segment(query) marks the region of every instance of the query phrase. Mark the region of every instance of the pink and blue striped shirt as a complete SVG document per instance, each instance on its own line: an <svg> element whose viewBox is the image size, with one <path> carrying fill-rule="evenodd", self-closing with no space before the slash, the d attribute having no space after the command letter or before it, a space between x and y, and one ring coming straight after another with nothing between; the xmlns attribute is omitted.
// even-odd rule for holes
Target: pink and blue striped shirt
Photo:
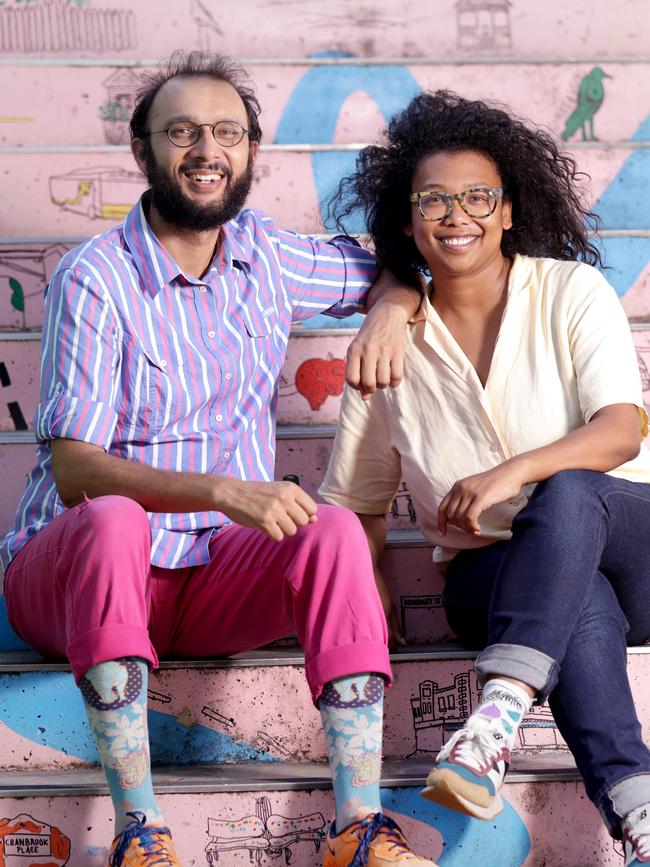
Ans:
<svg viewBox="0 0 650 867"><path fill-rule="evenodd" d="M266 482L274 478L277 387L292 322L323 312L343 316L358 311L376 274L373 255L343 238L328 242L277 229L267 216L247 208L222 228L217 256L203 279L184 274L150 229L141 202L129 213L124 224L92 239L64 256L46 289L46 312L43 330L40 403L36 412L37 462L30 474L14 523L0 549L4 569L26 541L64 509L52 475L50 439L71 438L96 444L114 455L165 470L200 472ZM194 513L151 513L152 563L170 569L208 562L208 543L213 532L231 521L219 511Z"/></svg>

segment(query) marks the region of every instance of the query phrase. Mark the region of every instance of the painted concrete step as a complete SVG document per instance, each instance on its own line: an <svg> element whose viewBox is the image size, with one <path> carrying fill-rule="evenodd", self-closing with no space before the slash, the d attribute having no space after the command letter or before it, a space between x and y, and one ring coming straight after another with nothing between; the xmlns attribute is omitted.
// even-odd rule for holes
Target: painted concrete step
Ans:
<svg viewBox="0 0 650 867"><path fill-rule="evenodd" d="M356 329L318 329L296 328L291 331L286 358L280 377L277 415L278 425L334 425L338 418L341 396L343 392L346 351L356 333ZM0 332L0 435L5 431L30 430L38 401L40 354L40 334L33 332L4 333ZM650 321L631 324L646 402L650 409ZM648 289L648 305L650 309L650 283Z"/></svg>
<svg viewBox="0 0 650 867"><path fill-rule="evenodd" d="M609 4L599 4L597 17L584 16L584 9L556 0L549 0L541 14L537 7L527 4L513 12L506 3L478 15L475 8L462 5L451 12L440 2L425 11L417 0L384 0L378 10L356 7L351 11L345 0L334 0L326 10L318 3L305 4L297 16L294 7L281 5L271 17L263 0L254 0L225 17L217 5L195 1L179 14L172 4L167 15L159 15L160 6L152 0L135 4L120 0L91 6L54 3L42 9L39 4L12 3L0 11L0 50L4 56L35 65L46 58L49 66L58 60L67 66L77 57L80 63L96 65L99 57L118 57L123 63L161 57L184 45L216 51L228 50L235 56L277 65L277 58L299 58L301 62L330 63L342 57L347 65L350 54L370 58L377 56L469 60L485 57L506 62L564 58L593 62L592 57L646 57L648 29L635 4L614 10Z"/></svg>
<svg viewBox="0 0 650 867"><path fill-rule="evenodd" d="M415 850L447 867L621 867L620 847L608 837L597 814L571 770L559 768L539 774L533 766L516 763L504 787L505 810L491 822L481 822L434 805L418 795L430 764L422 761L384 763L382 775L382 801L385 811L401 825ZM327 769L320 765L285 766L156 770L153 776L159 802L173 833L175 844L184 865L267 865L283 863L299 867L317 867L322 861L333 804ZM79 771L40 775L23 771L18 775L2 775L0 828L8 867L36 867L38 856L50 856L49 865L74 867L105 867L112 831L112 808L99 772Z"/></svg>
<svg viewBox="0 0 650 867"><path fill-rule="evenodd" d="M181 767L198 764L259 762L266 764L324 761L327 755L318 711L312 706L304 674L303 656L295 649L270 648L229 659L166 662L149 677L149 726L154 764ZM3 709L0 727L0 768L4 771L41 770L91 766L98 762L79 692L66 664L38 663L33 656L3 654L0 663L0 705ZM407 648L392 657L394 683L386 694L384 753L387 759L424 758L431 760L477 705L480 694L473 668L474 654L454 644ZM515 752L550 769L568 759L568 752L547 706L534 707L523 722ZM650 719L650 648L642 647L629 650L628 671L640 719Z"/></svg>
<svg viewBox="0 0 650 867"><path fill-rule="evenodd" d="M290 425L279 429L276 447L276 478L281 479L287 476L297 477L301 486L318 501L323 502L316 492L324 477L332 447L335 429L334 425L308 426ZM6 531L13 519L18 502L24 488L26 476L33 466L36 446L33 435L29 432L0 432L0 477L3 478L6 495L0 505L0 534ZM387 525L393 529L418 529L417 516L407 486L403 482L388 514Z"/></svg>
<svg viewBox="0 0 650 867"><path fill-rule="evenodd" d="M118 147L93 147L81 152L72 149L54 150L43 147L37 150L21 148L3 150L3 162L7 169L0 181L0 197L12 205L12 236L89 236L103 231L120 222L144 190L145 183L127 149ZM326 226L327 202L342 178L354 169L358 146L324 145L316 149L309 145L291 144L286 147L270 146L261 152L256 162L255 177L249 204L266 212L281 226L304 232L322 232ZM639 189L639 177L647 178L650 153L647 134L643 140L629 142L593 143L588 147L572 146L571 150L581 170L592 178L586 194L592 204L598 200L604 229L649 229L647 209ZM363 231L363 222L354 216L346 224L349 231Z"/></svg>
<svg viewBox="0 0 650 867"><path fill-rule="evenodd" d="M285 362L280 376L277 420L279 425L312 425L333 424L337 421L344 380L346 351L357 330L347 328L321 329L295 328L291 331ZM40 374L41 341L39 332L22 331L10 334L0 332L0 432L32 428L33 417L37 406Z"/></svg>
<svg viewBox="0 0 650 867"><path fill-rule="evenodd" d="M249 67L262 107L263 144L349 144L378 140L389 116L403 108L418 90L451 89L469 98L489 99L510 106L512 110L561 136L574 109L581 80L593 68L589 63L547 63L541 76L539 64L521 62L516 65L516 78L513 82L513 65L491 61L459 63L410 63L407 57L400 62L384 63L288 64L278 61ZM2 67L0 76L6 96L3 112L15 120L3 129L2 147L15 147L128 145L129 137L128 122L143 70L99 61L84 68L83 75L75 65L43 65L26 76L24 63ZM594 124L600 140L609 141L631 138L646 118L645 90L648 73L648 62L621 63L604 57L600 64L609 77L604 82L605 98ZM570 147L580 139L580 128L575 128Z"/></svg>
<svg viewBox="0 0 650 867"><path fill-rule="evenodd" d="M405 529L389 530L386 549L382 556L380 567L397 608L402 634L412 643L427 643L451 640L455 638L447 623L444 612L442 593L444 582L442 576L432 561L432 549L418 530ZM26 649L27 645L17 636L8 622L4 597L0 597L0 652ZM2 461L0 456L0 475L2 472Z"/></svg>
<svg viewBox="0 0 650 867"><path fill-rule="evenodd" d="M83 242L95 228L89 227L85 233L75 237L30 237L0 238L0 337L4 338L4 331L14 332L19 340L22 332L39 331L42 324L44 287L62 255L73 247ZM608 248L608 278L617 288L628 317L637 322L650 321L650 269L644 251L650 236L650 229L626 229L602 230L603 239ZM360 313L346 319L336 319L320 314L307 320L299 327L303 329L339 329L358 328L363 319ZM634 259L633 266L626 259Z"/></svg>

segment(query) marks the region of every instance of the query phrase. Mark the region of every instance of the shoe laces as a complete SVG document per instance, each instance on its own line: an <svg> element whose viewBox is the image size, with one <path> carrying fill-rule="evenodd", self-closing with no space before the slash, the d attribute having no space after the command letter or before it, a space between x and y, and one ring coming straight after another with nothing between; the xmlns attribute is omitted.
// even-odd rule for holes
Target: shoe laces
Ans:
<svg viewBox="0 0 650 867"><path fill-rule="evenodd" d="M629 818L632 820L630 824L624 823L624 839L630 843L634 853L645 860L650 860L650 810L647 806L633 812Z"/></svg>
<svg viewBox="0 0 650 867"><path fill-rule="evenodd" d="M137 837L145 855L144 865L167 865L167 867L174 867L169 854L165 851L163 840L155 839L155 835L165 834L171 838L171 833L168 828L161 826L145 826L146 815L142 812L137 811L126 813L134 819L121 833L119 843L109 859L109 867L121 867L123 860L132 841Z"/></svg>
<svg viewBox="0 0 650 867"><path fill-rule="evenodd" d="M442 748L437 757L437 761L447 760L453 749L457 747L457 756L464 761L477 761L477 755L482 765L490 765L494 760L502 757L504 746L504 738L493 731L491 720L478 716L471 716L462 729L458 730Z"/></svg>
<svg viewBox="0 0 650 867"><path fill-rule="evenodd" d="M358 824L357 832L360 842L353 859L348 867L366 867L372 843L380 835L388 838L391 842L390 850L398 848L406 852L410 851L405 841L404 836L398 824L389 817L380 812L369 815Z"/></svg>

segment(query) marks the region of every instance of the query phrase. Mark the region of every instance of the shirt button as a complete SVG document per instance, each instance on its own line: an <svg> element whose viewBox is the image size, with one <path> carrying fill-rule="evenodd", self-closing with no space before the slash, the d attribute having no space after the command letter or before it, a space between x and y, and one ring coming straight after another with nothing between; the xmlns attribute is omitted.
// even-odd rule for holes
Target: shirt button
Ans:
<svg viewBox="0 0 650 867"><path fill-rule="evenodd" d="M222 414L217 414L216 416L216 420L219 422L220 422L224 419L223 418Z"/></svg>
<svg viewBox="0 0 650 867"><path fill-rule="evenodd" d="M498 453L500 450L499 444L495 442L493 442L490 447L491 452L496 453Z"/></svg>
<svg viewBox="0 0 650 867"><path fill-rule="evenodd" d="M207 291L207 287L203 286L201 286L200 289L201 293L206 293Z"/></svg>
<svg viewBox="0 0 650 867"><path fill-rule="evenodd" d="M212 330L208 332L208 337L213 338L215 335L215 331Z"/></svg>
<svg viewBox="0 0 650 867"><path fill-rule="evenodd" d="M164 368L167 366L167 361L163 359L163 360L160 361L160 365L163 369Z"/></svg>
<svg viewBox="0 0 650 867"><path fill-rule="evenodd" d="M230 451L226 451L225 453L224 451L224 459L230 459L231 455L231 453Z"/></svg>
<svg viewBox="0 0 650 867"><path fill-rule="evenodd" d="M225 379L227 380L231 380L232 378L232 374L229 372L228 371L225 375Z"/></svg>

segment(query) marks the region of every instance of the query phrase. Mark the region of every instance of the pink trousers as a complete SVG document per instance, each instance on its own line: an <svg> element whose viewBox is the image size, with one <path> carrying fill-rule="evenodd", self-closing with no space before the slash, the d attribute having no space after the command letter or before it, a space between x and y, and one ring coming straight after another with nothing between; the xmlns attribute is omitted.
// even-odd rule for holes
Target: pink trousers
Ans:
<svg viewBox="0 0 650 867"><path fill-rule="evenodd" d="M8 568L5 585L8 616L19 636L47 658L68 658L77 682L90 667L115 658L140 657L155 667L159 657L201 658L223 656L257 648L279 638L296 633L305 653L306 675L315 703L327 681L352 674L375 671L391 680L385 619L374 581L370 555L362 527L353 512L319 504L318 521L277 543L261 532L234 524L213 538L208 565L173 570L150 566L151 531L146 513L135 501L119 496L103 496L67 510L31 539L21 550Z"/></svg>

